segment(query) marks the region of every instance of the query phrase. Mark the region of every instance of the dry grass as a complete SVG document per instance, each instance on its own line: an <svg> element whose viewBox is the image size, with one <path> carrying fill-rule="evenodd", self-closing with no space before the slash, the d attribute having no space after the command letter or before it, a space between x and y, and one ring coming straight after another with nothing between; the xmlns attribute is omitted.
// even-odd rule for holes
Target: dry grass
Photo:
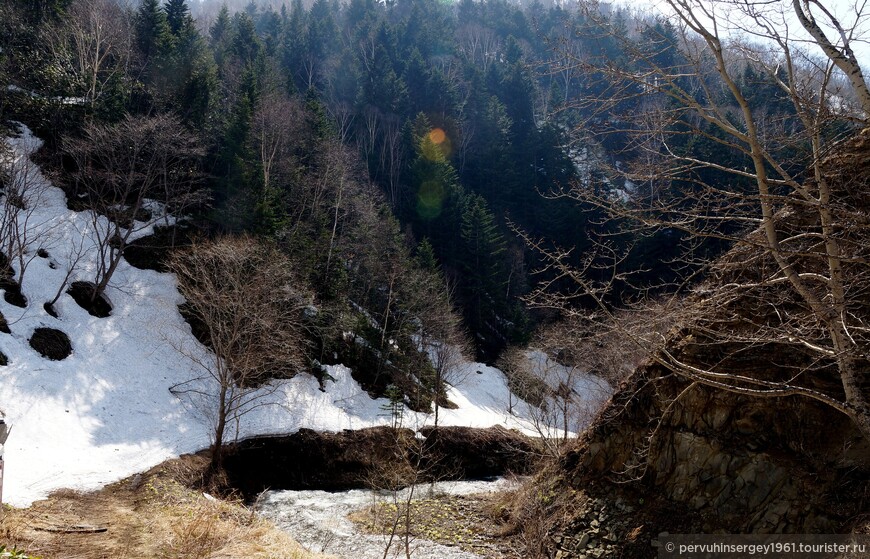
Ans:
<svg viewBox="0 0 870 559"><path fill-rule="evenodd" d="M46 500L37 502L27 509L6 509L0 522L0 545L14 546L42 559L237 559L317 559L325 556L308 552L270 523L256 516L239 502L212 499L188 487L203 465L200 458L186 457L163 464L148 472L108 486L96 492L85 493L67 490L55 492ZM78 529L104 529L105 531L76 532Z"/></svg>
<svg viewBox="0 0 870 559"><path fill-rule="evenodd" d="M381 502L353 513L349 517L361 532L387 535L394 529L397 541L394 545L400 548L402 538L406 533L413 542L413 547L423 544L424 539L448 546L454 546L489 559L525 559L514 531L503 523L508 511L500 514L507 499L504 493L456 496L442 495L411 501L409 511L407 502Z"/></svg>
<svg viewBox="0 0 870 559"><path fill-rule="evenodd" d="M545 463L534 477L513 491L500 493L493 496L484 512L489 517L499 522L500 530L497 535L509 540L523 559L546 559L552 556L547 546L552 543L552 527L563 526L576 516L578 510L582 509L589 499L585 491L578 491L566 484L561 472L561 466L558 461L550 460Z"/></svg>

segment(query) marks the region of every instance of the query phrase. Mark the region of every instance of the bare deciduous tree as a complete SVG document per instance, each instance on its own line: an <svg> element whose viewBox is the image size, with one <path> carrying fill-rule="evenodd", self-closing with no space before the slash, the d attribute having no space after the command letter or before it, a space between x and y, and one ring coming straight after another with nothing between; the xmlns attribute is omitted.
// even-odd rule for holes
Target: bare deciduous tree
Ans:
<svg viewBox="0 0 870 559"><path fill-rule="evenodd" d="M310 296L303 287L304 283L295 275L289 262L278 250L249 237L225 237L212 241L196 242L170 256L169 269L176 274L179 290L185 299L184 310L197 336L211 352L203 352L188 348L178 349L199 367L204 375L174 388L174 392L207 398L213 415L211 466L215 472L221 465L222 449L228 424L268 401L271 378L292 377L305 365L305 340L301 313L310 303Z"/></svg>
<svg viewBox="0 0 870 559"><path fill-rule="evenodd" d="M300 125L304 120L304 110L299 101L278 95L273 95L262 100L253 118L252 131L263 171L264 194L281 186L289 180L293 170L291 166L295 161L292 152L301 142L302 131Z"/></svg>
<svg viewBox="0 0 870 559"><path fill-rule="evenodd" d="M38 210L43 202L49 184L41 176L38 166L29 159L30 151L34 151L34 146L24 146L24 152L17 153L4 144L0 153L0 182L3 186L2 207L0 207L0 248L10 264L18 266L15 280L20 287L23 282L28 265L37 255L38 245L48 231L47 222L39 217Z"/></svg>
<svg viewBox="0 0 870 559"><path fill-rule="evenodd" d="M856 35L857 25L864 17L865 4L856 4L855 25L844 25L836 15L822 3L817 0L791 0L794 13L805 30L809 33L831 63L841 71L850 82L853 92L857 98L865 119L870 117L870 91L854 50L853 41L857 41ZM775 38L780 45L785 45L786 36L774 31ZM832 29L838 36L832 41L825 32L824 27ZM757 22L765 23L756 16L757 12L755 8L750 8L749 12Z"/></svg>
<svg viewBox="0 0 870 559"><path fill-rule="evenodd" d="M860 197L829 154L839 138L828 133L836 125L854 135L858 130L847 123L867 121L868 89L852 49L856 28L845 26L819 2L794 0L790 14L778 3L722 1L666 0L666 4L679 23L663 47L652 52L615 29L613 34L632 62L624 64L585 62L587 71L608 79L607 98L596 99L586 110L611 112L607 133L623 134L629 152L649 150L654 169L641 164L646 158L636 156L634 164L611 170L611 176L622 176L635 184L658 184L669 196L643 198L627 187L620 193L579 184L565 195L596 206L621 219L660 230L678 231L690 242L713 238L736 244L726 261L714 267L712 289L697 288L692 306L708 314L692 316L687 306L685 323L694 323L715 356L714 348L788 347L806 363L785 379L749 375L690 363L665 348L653 355L662 366L694 383L755 397L803 396L824 403L849 416L866 440L870 440L870 400L864 386L870 331L866 305L867 259ZM614 318L606 297L616 276L589 275L566 264L567 252L554 251L529 238L546 257L551 275L571 280L597 309L587 316ZM762 73L790 103L795 124L779 129L765 125L765 116L750 99L752 84L741 81L740 71L749 66ZM679 137L700 137L731 157L701 156L679 147ZM808 43L786 32L787 19L796 15L813 39ZM836 370L840 390L819 389L816 374ZM568 298L539 293L542 303L569 309ZM603 130L593 116L582 130L588 139ZM836 91L837 69L844 71L851 90ZM818 16L837 32L836 42L825 37ZM814 41L826 57L815 56L804 48ZM711 181L709 170L731 178ZM850 96L858 102L858 112L849 110ZM743 191L732 187L735 181L747 185ZM644 346L642 337L626 337Z"/></svg>
<svg viewBox="0 0 870 559"><path fill-rule="evenodd" d="M334 198L329 203L329 211L331 223L326 261L323 273L328 278L333 269L333 260L340 233L340 227L344 220L347 213L348 199L360 188L354 177L359 176L362 172L350 150L339 144L329 144L322 146L319 154L321 174L321 186L320 191Z"/></svg>
<svg viewBox="0 0 870 559"><path fill-rule="evenodd" d="M166 114L152 117L126 117L117 124L89 124L85 126L83 138L65 142L65 150L76 162L76 170L73 174L73 194L84 199L91 211L94 240L98 250L97 268L94 279L94 298L103 293L117 268L125 249L138 233L166 218L169 213L179 218L189 205L203 200L196 188L200 180L199 162L203 152L194 136L187 131L175 117Z"/></svg>
<svg viewBox="0 0 870 559"><path fill-rule="evenodd" d="M426 443L419 439L411 439L407 430L394 427L390 429L393 436L393 459L380 461L367 475L366 484L380 494L386 494L388 500L376 497L370 510L373 525L381 529L384 537L384 552L382 558L399 557L411 558L416 548L415 517L413 507L414 500L419 499L420 485L426 481L426 470L423 461Z"/></svg>
<svg viewBox="0 0 870 559"><path fill-rule="evenodd" d="M62 295L69 284L70 280L77 271L80 264L87 254L85 243L86 235L79 233L68 240L64 259L66 263L65 272L53 298L45 304L44 308L51 314L56 315L57 312L54 306Z"/></svg>
<svg viewBox="0 0 870 559"><path fill-rule="evenodd" d="M425 537L426 516L428 512L420 501L431 497L434 484L441 480L454 478L458 472L450 471L446 464L439 459L435 434L431 433L426 437L415 436L412 430L393 427L388 431L391 437L384 446L381 456L367 473L364 482L374 491L372 506L363 513L369 526L384 536L383 559L402 557L412 559Z"/></svg>
<svg viewBox="0 0 870 559"><path fill-rule="evenodd" d="M79 89L83 92L88 104L93 107L108 85L128 71L132 53L132 33L130 17L119 3L113 0L76 0L69 7L61 21L46 28L46 41L55 57L60 60L58 66L63 67L62 59L68 58Z"/></svg>
<svg viewBox="0 0 870 559"><path fill-rule="evenodd" d="M403 193L399 180L405 160L403 133L401 123L397 118L390 118L384 123L380 145L379 165L383 175L385 175L389 199L394 208L399 208L405 202L402 197Z"/></svg>
<svg viewBox="0 0 870 559"><path fill-rule="evenodd" d="M426 306L420 310L421 328L419 334L421 347L427 354L434 370L433 389L433 422L437 429L439 422L440 410L447 402L447 388L460 385L469 371L462 367L471 345L463 328L461 316L453 309L452 303L453 297L449 286L445 284L439 274L426 274L421 278L425 286L418 294L420 303Z"/></svg>
<svg viewBox="0 0 870 559"><path fill-rule="evenodd" d="M557 456L566 444L586 428L612 393L610 385L599 377L589 374L588 370L578 362L564 364L548 353L551 348L528 350L510 348L500 358L499 365L507 377L510 394L509 413L516 413L527 419L537 433L544 449L548 455Z"/></svg>
<svg viewBox="0 0 870 559"><path fill-rule="evenodd" d="M385 184L389 201L394 207L398 207L403 202L401 185L399 179L406 157L403 140L402 123L393 115L383 115L379 109L372 107L368 107L364 110L362 131L357 137L357 145L365 160L369 162L371 176Z"/></svg>
<svg viewBox="0 0 870 559"><path fill-rule="evenodd" d="M457 30L456 35L459 55L470 63L482 69L485 74L490 65L497 61L501 48L501 44L496 33L490 29L474 24L467 24Z"/></svg>
<svg viewBox="0 0 870 559"><path fill-rule="evenodd" d="M612 390L646 359L648 354L661 348L664 334L672 326L676 313L655 302L616 311L612 322L583 320L573 316L544 328L538 333L527 352L512 348L505 360L511 383L531 407L526 411L549 451L556 456L572 434L580 434L589 425L612 394ZM629 340L629 336L644 342L642 346Z"/></svg>

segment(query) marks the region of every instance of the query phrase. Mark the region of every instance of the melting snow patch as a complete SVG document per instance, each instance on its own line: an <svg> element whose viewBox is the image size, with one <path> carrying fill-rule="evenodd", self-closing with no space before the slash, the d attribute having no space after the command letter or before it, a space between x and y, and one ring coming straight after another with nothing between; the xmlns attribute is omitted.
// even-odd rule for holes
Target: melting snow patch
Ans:
<svg viewBox="0 0 870 559"><path fill-rule="evenodd" d="M341 557L352 557L356 559L382 559L387 542L387 535L360 534L346 515L377 503L406 502L408 495L407 488L394 496L388 493L369 490L353 490L333 493L315 490L299 491L272 491L264 493L257 505L258 512L286 531L297 541L311 551L331 553ZM415 491L416 498L426 498L439 494L462 495L496 491L515 487L515 482L501 478L490 482L479 481L445 482L416 486ZM415 539L413 545L415 549L413 555L417 559L475 559L481 556L456 548ZM391 546L392 552L386 557L405 557L402 542L394 541Z"/></svg>

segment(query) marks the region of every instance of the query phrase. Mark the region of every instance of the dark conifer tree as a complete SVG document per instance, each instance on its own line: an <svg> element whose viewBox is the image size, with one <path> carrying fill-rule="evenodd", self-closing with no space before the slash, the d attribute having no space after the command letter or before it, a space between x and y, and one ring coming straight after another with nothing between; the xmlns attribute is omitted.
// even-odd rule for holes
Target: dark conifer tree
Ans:
<svg viewBox="0 0 870 559"><path fill-rule="evenodd" d="M247 65L257 62L263 50L262 44L256 32L254 21L247 13L237 13L234 19L235 32L233 35L231 46L232 52L240 61L243 65Z"/></svg>
<svg viewBox="0 0 870 559"><path fill-rule="evenodd" d="M210 43L214 46L223 43L227 38L231 30L231 20L228 8L226 4L223 4L214 22L209 30Z"/></svg>
<svg viewBox="0 0 870 559"><path fill-rule="evenodd" d="M170 32L177 38L184 37L193 31L193 21L186 0L167 0L165 7L166 17Z"/></svg>
<svg viewBox="0 0 870 559"><path fill-rule="evenodd" d="M476 194L469 194L465 197L460 229L463 250L461 254L462 276L461 289L465 307L468 326L478 337L481 355L491 357L507 344L508 334L503 325L508 319L507 315L508 305L505 299L507 283L507 272L503 255L505 251L505 242L495 223L495 217L489 209L485 199Z"/></svg>
<svg viewBox="0 0 870 559"><path fill-rule="evenodd" d="M161 8L159 0L143 0L135 17L136 43L141 54L146 64L153 58L159 57L167 52L172 43L172 37L165 11Z"/></svg>
<svg viewBox="0 0 870 559"><path fill-rule="evenodd" d="M326 88L322 70L326 62L340 43L338 32L333 13L333 9L328 0L315 0L308 15L307 34L305 38L305 63L309 66L306 71L308 79L305 89L310 85L322 91Z"/></svg>
<svg viewBox="0 0 870 559"><path fill-rule="evenodd" d="M436 272L440 270L438 263L438 260L433 247L428 238L424 237L422 241L417 245L415 257L417 264L421 269Z"/></svg>
<svg viewBox="0 0 870 559"><path fill-rule="evenodd" d="M428 118L421 112L415 120L412 133L415 144L413 148L415 156L410 169L410 190L404 198L406 202L403 214L415 224L419 233L428 237L442 259L447 262L453 262L458 240L459 221L461 214L462 190L455 171L448 159L438 131L432 127Z"/></svg>
<svg viewBox="0 0 870 559"><path fill-rule="evenodd" d="M72 2L72 0L12 0L17 6L26 20L32 25L36 27L46 21L58 20L66 11Z"/></svg>
<svg viewBox="0 0 870 559"><path fill-rule="evenodd" d="M305 21L305 11L300 0L293 0L287 18L283 23L276 56L286 77L287 87L288 92L295 93L306 88L304 76L305 47L307 32Z"/></svg>

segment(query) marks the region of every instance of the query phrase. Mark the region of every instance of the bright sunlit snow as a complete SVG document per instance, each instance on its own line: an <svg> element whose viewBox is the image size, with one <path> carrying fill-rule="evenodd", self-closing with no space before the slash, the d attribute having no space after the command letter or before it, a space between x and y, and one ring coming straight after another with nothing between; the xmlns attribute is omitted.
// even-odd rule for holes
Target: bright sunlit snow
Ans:
<svg viewBox="0 0 870 559"><path fill-rule="evenodd" d="M51 317L42 306L55 296L77 251L85 254L69 281L93 280L96 257L89 214L69 211L62 191L50 185L26 157L41 145L26 128L21 137L10 140L17 160L16 170L31 173L31 211L25 212L29 237L22 290L29 303L24 309L0 300L0 308L13 334L0 334L0 349L9 359L9 366L0 367L0 409L13 429L4 450L5 466L3 502L23 507L59 488L93 489L150 467L170 457L202 449L210 443L209 399L195 401L169 390L202 375L188 355L205 355L205 350L195 339L176 308L181 301L172 275L136 269L122 261L107 292L114 309L108 318L93 318L64 293L55 305L59 318ZM305 373L269 386L262 401L272 404L254 409L233 426L227 438L269 434L289 434L303 427L331 431L391 423L383 408L387 400L373 400L356 384L346 367L332 366L323 392L315 378ZM441 411L440 424L482 427L501 425L534 433L534 424L506 411L517 398L510 398L504 376L499 370L476 363L464 363L462 381L448 393L459 409ZM64 331L72 341L73 353L63 361L51 361L41 356L27 343L35 328L48 327ZM429 416L406 412L404 426L416 428L431 420ZM49 253L47 257L36 256L40 247ZM527 407L514 405L514 413ZM601 401L601 393L591 399Z"/></svg>

